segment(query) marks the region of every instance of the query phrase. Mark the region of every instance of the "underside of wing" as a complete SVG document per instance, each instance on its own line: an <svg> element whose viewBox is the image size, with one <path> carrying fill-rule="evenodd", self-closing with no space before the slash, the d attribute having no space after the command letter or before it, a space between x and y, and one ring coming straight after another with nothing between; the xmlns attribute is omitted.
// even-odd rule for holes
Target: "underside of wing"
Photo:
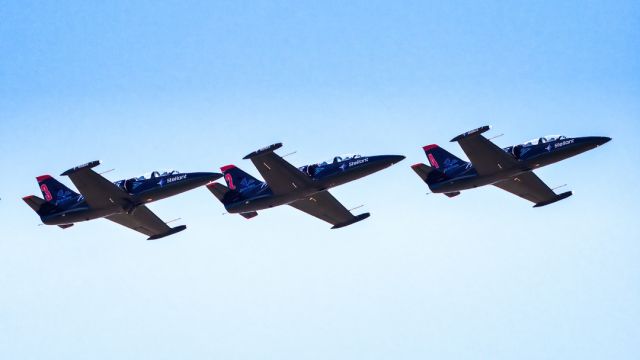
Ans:
<svg viewBox="0 0 640 360"><path fill-rule="evenodd" d="M312 180L298 169L273 152L276 149L282 144L271 145L271 149L264 150L250 154L245 157L250 159L268 185L276 195L288 193L300 188L308 187L312 185Z"/></svg>
<svg viewBox="0 0 640 360"><path fill-rule="evenodd" d="M96 166L99 162L93 162L88 165L80 166L69 170L61 174L68 176L85 199L88 204L93 208L105 208L117 206L125 207L131 205L131 198L129 194L108 180L91 169L91 167Z"/></svg>
<svg viewBox="0 0 640 360"><path fill-rule="evenodd" d="M107 219L126 227L144 234L150 237L149 240L156 239L172 234L185 229L187 226L180 226L173 228L170 227L144 205L139 206L130 214L125 213L121 214L116 214L106 217Z"/></svg>
<svg viewBox="0 0 640 360"><path fill-rule="evenodd" d="M529 171L511 178L494 184L495 186L534 203L536 204L536 207L547 205L565 198L571 195L571 192L567 192L557 195L537 176L533 172Z"/></svg>
<svg viewBox="0 0 640 360"><path fill-rule="evenodd" d="M513 168L518 166L518 161L510 155L483 136L478 134L478 135L462 138L457 141L469 159L479 175L485 175L492 174L499 171Z"/></svg>
<svg viewBox="0 0 640 360"><path fill-rule="evenodd" d="M305 199L298 200L290 204L293 207L308 214L334 225L333 228L338 228L353 224L368 217L370 213L366 213L356 216L355 216L348 210L334 197L328 191L324 191L313 195Z"/></svg>

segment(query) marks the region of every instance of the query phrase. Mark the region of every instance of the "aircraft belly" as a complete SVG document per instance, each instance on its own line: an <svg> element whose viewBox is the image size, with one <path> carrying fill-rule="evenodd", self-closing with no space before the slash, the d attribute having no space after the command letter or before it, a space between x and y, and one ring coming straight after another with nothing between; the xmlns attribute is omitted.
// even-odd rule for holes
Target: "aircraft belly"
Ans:
<svg viewBox="0 0 640 360"><path fill-rule="evenodd" d="M430 188L434 193L445 193L461 191L471 189L480 186L489 184L481 179L462 179L458 180L454 179L453 180L447 181L432 185Z"/></svg>
<svg viewBox="0 0 640 360"><path fill-rule="evenodd" d="M328 176L325 178L316 181L321 185L320 187L324 190L334 187L339 186L364 177L378 171L383 169L384 167L365 167L358 169L354 169Z"/></svg>
<svg viewBox="0 0 640 360"><path fill-rule="evenodd" d="M247 199L227 206L226 208L229 213L241 213L264 210L277 206L286 205L293 202L311 195L318 191L313 191L311 192L298 192L281 195L273 195L250 199Z"/></svg>
<svg viewBox="0 0 640 360"><path fill-rule="evenodd" d="M567 156L565 154L553 153L544 153L546 154L541 154L526 160L525 164L526 164L529 169L534 169L552 164L563 160L573 155Z"/></svg>
<svg viewBox="0 0 640 360"><path fill-rule="evenodd" d="M490 185L521 173L524 171L522 170L518 170L516 171L512 171L486 176L472 176L448 180L431 186L431 190L435 193L446 193L467 190L483 186Z"/></svg>
<svg viewBox="0 0 640 360"><path fill-rule="evenodd" d="M177 184L165 185L164 187L151 189L134 195L139 202L144 203L155 201L167 198L193 189L203 185L201 182L196 183L192 182L186 182Z"/></svg>
<svg viewBox="0 0 640 360"><path fill-rule="evenodd" d="M549 152L544 152L525 160L530 169L534 169L562 161L569 158L590 150L597 147L593 144L576 143L559 149L552 150Z"/></svg>
<svg viewBox="0 0 640 360"><path fill-rule="evenodd" d="M87 209L78 209L80 210L69 211L48 216L42 218L44 224L49 225L61 225L66 224L86 221L101 218L112 214L116 212L112 209L103 209L99 210Z"/></svg>
<svg viewBox="0 0 640 360"><path fill-rule="evenodd" d="M283 200L281 196L268 196L270 197L265 197L249 199L244 200L227 206L226 209L231 213L242 213L262 210L270 208L275 206L282 205L286 204L286 201Z"/></svg>
<svg viewBox="0 0 640 360"><path fill-rule="evenodd" d="M325 189L334 187L339 186L366 176L367 174L360 172L355 172L351 173L343 173L334 175L320 181Z"/></svg>

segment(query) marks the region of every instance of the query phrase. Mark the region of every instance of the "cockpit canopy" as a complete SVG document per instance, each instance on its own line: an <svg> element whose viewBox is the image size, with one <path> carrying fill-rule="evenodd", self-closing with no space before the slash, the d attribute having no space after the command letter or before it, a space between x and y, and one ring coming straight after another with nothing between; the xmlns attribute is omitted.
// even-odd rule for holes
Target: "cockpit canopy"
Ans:
<svg viewBox="0 0 640 360"><path fill-rule="evenodd" d="M536 145L553 141L561 140L566 139L566 136L560 135L549 135L534 139L533 139L522 144L520 144L524 147L532 146Z"/></svg>
<svg viewBox="0 0 640 360"><path fill-rule="evenodd" d="M362 157L361 155L357 154L344 154L333 157L332 159L318 163L315 165L324 166L335 163L348 160L355 159Z"/></svg>
<svg viewBox="0 0 640 360"><path fill-rule="evenodd" d="M314 164L306 165L298 169L309 176L314 177L323 167L340 162L349 160L354 159L360 158L363 156L356 154L345 154L336 156L329 160Z"/></svg>
<svg viewBox="0 0 640 360"><path fill-rule="evenodd" d="M180 172L176 170L162 170L160 171L154 171L146 173L145 174L141 176L136 178L136 180L146 180L155 178L163 176L179 174Z"/></svg>

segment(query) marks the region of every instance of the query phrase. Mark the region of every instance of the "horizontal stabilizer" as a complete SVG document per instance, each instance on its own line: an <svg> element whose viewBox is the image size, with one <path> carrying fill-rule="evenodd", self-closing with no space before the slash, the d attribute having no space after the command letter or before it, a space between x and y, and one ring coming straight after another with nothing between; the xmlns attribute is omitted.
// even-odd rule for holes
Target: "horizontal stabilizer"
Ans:
<svg viewBox="0 0 640 360"><path fill-rule="evenodd" d="M418 163L411 166L411 167L422 180L426 182L429 174L434 170L433 168L426 165L422 163Z"/></svg>
<svg viewBox="0 0 640 360"><path fill-rule="evenodd" d="M240 213L240 215L244 217L246 219L250 219L257 216L259 214L255 211L250 212Z"/></svg>
<svg viewBox="0 0 640 360"><path fill-rule="evenodd" d="M184 230L187 228L186 225L182 225L175 227L164 233L150 236L147 240L155 240L174 234Z"/></svg>
<svg viewBox="0 0 640 360"><path fill-rule="evenodd" d="M46 202L45 200L37 196L34 195L31 195L23 197L23 201L28 205L37 213L39 213L42 207Z"/></svg>
<svg viewBox="0 0 640 360"><path fill-rule="evenodd" d="M282 147L282 143L276 143L260 149L249 154L244 157L243 159L250 159L257 156L272 152Z"/></svg>
<svg viewBox="0 0 640 360"><path fill-rule="evenodd" d="M231 191L229 188L219 183L213 182L206 185L207 189L219 200L223 202L226 194Z"/></svg>
<svg viewBox="0 0 640 360"><path fill-rule="evenodd" d="M564 199L572 195L572 191L569 191L559 194L554 198L550 200L538 203L532 207L534 207L534 208L538 207L542 207L556 202Z"/></svg>
<svg viewBox="0 0 640 360"><path fill-rule="evenodd" d="M67 176L83 169L88 169L93 168L99 165L100 165L100 161L96 160L97 161L92 161L82 165L77 166L62 173L61 176Z"/></svg>
<svg viewBox="0 0 640 360"><path fill-rule="evenodd" d="M336 229L348 226L363 220L369 217L371 213L364 213L354 217L353 219L348 221L344 223L334 225L331 229Z"/></svg>
<svg viewBox="0 0 640 360"><path fill-rule="evenodd" d="M468 131L453 138L450 142L456 142L465 138L468 138L474 136L479 135L487 131L492 127L489 126L484 126Z"/></svg>
<svg viewBox="0 0 640 360"><path fill-rule="evenodd" d="M429 185L439 182L447 178L447 176L440 170L422 163L418 163L411 166L411 167L422 180Z"/></svg>

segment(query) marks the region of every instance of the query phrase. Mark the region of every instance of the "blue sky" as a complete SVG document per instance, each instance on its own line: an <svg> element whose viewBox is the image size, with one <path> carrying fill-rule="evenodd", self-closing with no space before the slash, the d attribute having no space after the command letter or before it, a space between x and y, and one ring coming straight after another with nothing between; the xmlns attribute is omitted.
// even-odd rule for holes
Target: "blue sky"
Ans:
<svg viewBox="0 0 640 360"><path fill-rule="evenodd" d="M187 358L265 359L389 358L490 359L634 359L639 352L640 285L637 170L640 103L640 5L633 1L501 2L264 1L174 2L24 2L6 2L0 11L0 163L6 172L0 186L0 289L0 357L27 359L164 359ZM281 153L298 152L286 159L299 166L346 152L407 155L406 160L390 169L332 191L348 208L363 205L373 216L361 223L335 232L322 222L285 207L266 211L250 221L223 213L223 208L204 187L150 206L164 220L180 217L189 230L155 243L101 219L65 230L43 226L20 198L38 191L34 176L59 173L75 165L99 158L112 181L160 168L205 172L233 162L256 175L251 163L240 159L250 151L278 141L285 143ZM454 199L430 194L408 165L424 161L423 145L437 142L462 158L462 150L446 141L460 133L485 124L493 124L496 144L506 146L546 134L613 136L606 146L537 172L552 187L566 183L575 196L546 208L532 209L529 203L493 188L466 192Z"/></svg>

